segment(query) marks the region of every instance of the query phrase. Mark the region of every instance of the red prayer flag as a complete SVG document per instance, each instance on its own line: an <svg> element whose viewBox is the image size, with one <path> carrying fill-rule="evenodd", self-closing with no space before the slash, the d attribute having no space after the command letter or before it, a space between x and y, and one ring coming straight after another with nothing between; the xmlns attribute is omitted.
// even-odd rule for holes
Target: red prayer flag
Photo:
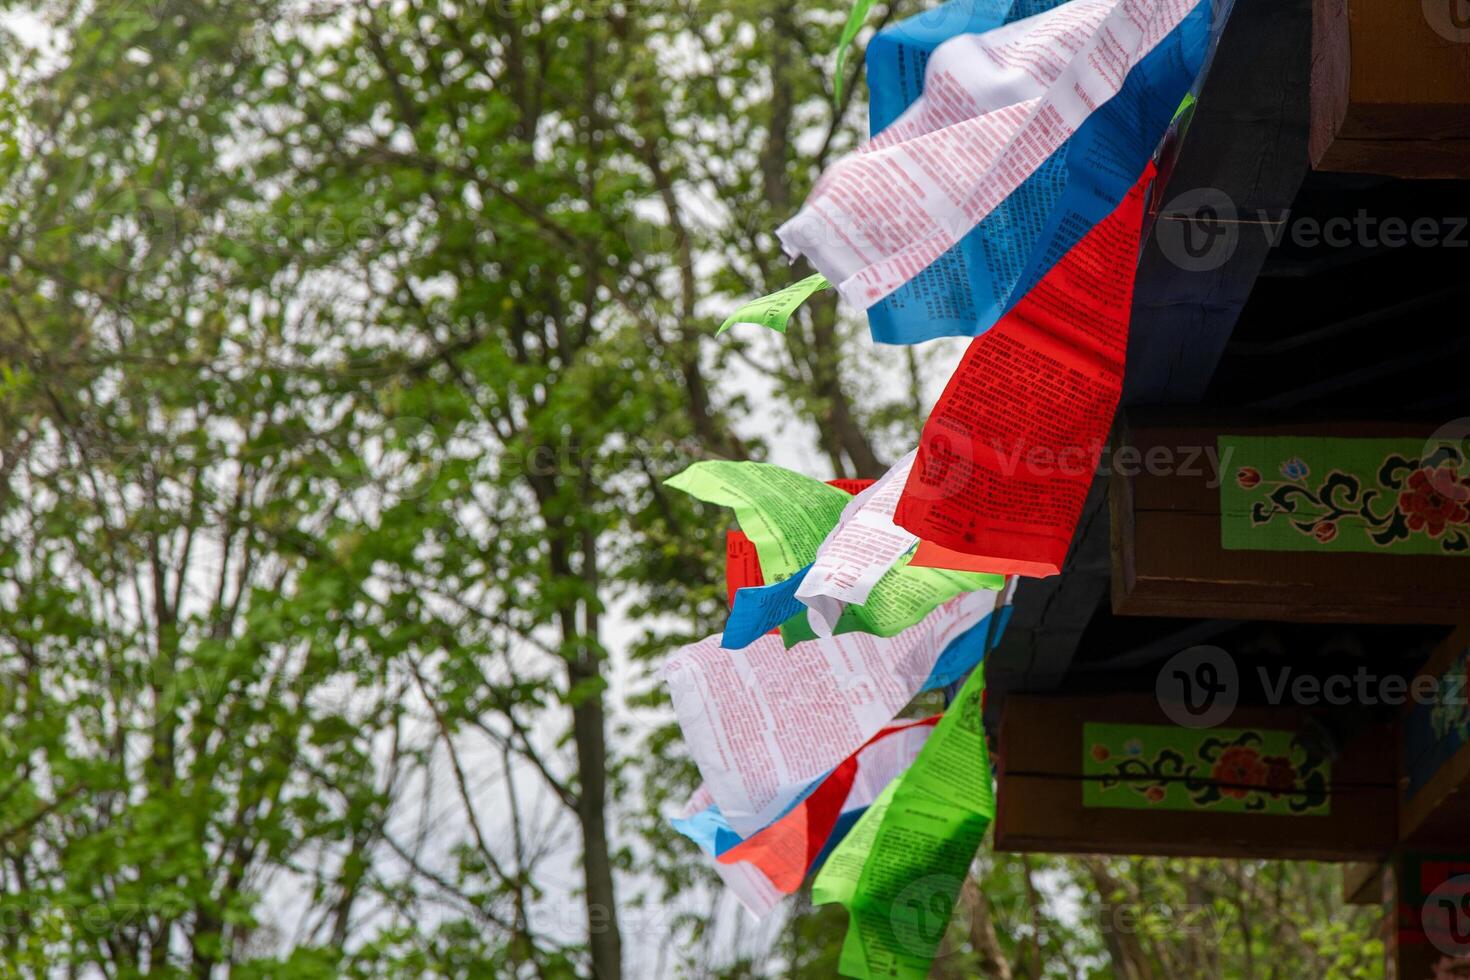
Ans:
<svg viewBox="0 0 1470 980"><path fill-rule="evenodd" d="M726 579L729 606L733 608L736 591L741 588L761 586L765 584L756 549L753 543L741 530L728 530L726 536L727 540L726 561Z"/></svg>
<svg viewBox="0 0 1470 980"><path fill-rule="evenodd" d="M733 606L736 591L741 588L761 586L765 583L755 546L741 530L727 530L726 567L727 599L729 606ZM835 479L828 484L851 495L856 495L870 486L876 481L869 479Z"/></svg>
<svg viewBox="0 0 1470 980"><path fill-rule="evenodd" d="M900 721L882 729L841 763L804 799L778 820L718 856L717 860L722 863L748 862L759 868L777 889L786 894L794 893L801 885L832 834L858 774L860 754L869 746L903 729L935 726L942 716L937 715L917 721Z"/></svg>
<svg viewBox="0 0 1470 980"><path fill-rule="evenodd" d="M876 481L871 479L856 479L840 478L827 481L828 485L832 486L854 496L871 486Z"/></svg>
<svg viewBox="0 0 1470 980"><path fill-rule="evenodd" d="M1060 572L1120 396L1145 191L1154 173L1151 164L1120 205L1082 238L991 330L974 339L925 425L915 463L898 505L894 521L922 539L915 563L999 573L1044 576ZM970 557L970 561L947 565L944 549Z"/></svg>

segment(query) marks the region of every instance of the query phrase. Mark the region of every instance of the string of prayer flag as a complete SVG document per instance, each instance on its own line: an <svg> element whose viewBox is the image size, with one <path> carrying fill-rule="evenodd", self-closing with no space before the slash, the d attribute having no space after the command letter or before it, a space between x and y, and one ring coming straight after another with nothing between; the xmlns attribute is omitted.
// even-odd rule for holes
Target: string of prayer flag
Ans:
<svg viewBox="0 0 1470 980"><path fill-rule="evenodd" d="M1231 0L953 0L878 32L867 47L870 139L824 171L800 211L776 231L788 256L804 256L819 272L738 308L719 329L752 322L783 333L800 304L827 287L867 312L874 340L907 345L946 335L973 338L921 432L919 445L878 480L821 482L775 465L744 462L698 462L666 483L702 500L733 508L740 530L726 534L726 582L731 609L723 632L677 650L662 668L678 723L703 782L673 825L713 859L716 871L747 909L763 915L814 875L813 901L843 904L850 918L839 967L844 975L902 980L927 976L972 860L997 808L983 723L984 661L1007 624L1018 577L1060 572L1120 396L1145 203L1162 141L1166 168L1181 136ZM868 14L871 0L856 0L838 42L835 93L840 104L847 55ZM894 721L916 695L932 689L954 696L938 719Z"/></svg>

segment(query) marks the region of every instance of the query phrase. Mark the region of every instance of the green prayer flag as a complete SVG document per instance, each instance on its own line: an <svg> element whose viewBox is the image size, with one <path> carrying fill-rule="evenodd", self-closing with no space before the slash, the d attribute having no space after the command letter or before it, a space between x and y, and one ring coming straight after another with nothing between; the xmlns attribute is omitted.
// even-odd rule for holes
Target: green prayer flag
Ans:
<svg viewBox="0 0 1470 980"><path fill-rule="evenodd" d="M854 898L864 865L877 833L901 780L901 776L888 784L829 855L812 883L812 903L818 905L836 903L848 905Z"/></svg>
<svg viewBox="0 0 1470 980"><path fill-rule="evenodd" d="M850 977L923 980L951 919L953 907L976 851L995 814L994 792L981 715L984 683L983 664L970 675L908 771L890 785L831 854L813 883L814 903L839 902L849 910L849 928L838 965L841 973Z"/></svg>
<svg viewBox="0 0 1470 980"><path fill-rule="evenodd" d="M841 490L774 464L741 461L707 461L695 463L667 481L666 485L709 503L732 507L742 529L754 545L767 584L782 581L811 562L818 547L835 525L851 496Z"/></svg>
<svg viewBox="0 0 1470 980"><path fill-rule="evenodd" d="M781 582L813 561L822 542L837 524L852 496L819 480L771 464L743 461L708 461L695 463L665 483L706 502L733 507L741 528L754 544L766 584ZM906 555L881 577L862 606L849 606L839 618L834 632L862 632L886 637L895 635L924 619L937 606L964 592L1004 587L1005 576L911 566ZM787 621L781 628L787 646L815 637L804 613Z"/></svg>
<svg viewBox="0 0 1470 980"><path fill-rule="evenodd" d="M741 306L726 319L717 332L723 333L736 323L751 323L761 325L784 334L790 318L801 304L816 292L829 287L830 283L822 274L815 274Z"/></svg>
<svg viewBox="0 0 1470 980"><path fill-rule="evenodd" d="M850 47L865 22L873 0L855 0L847 21L840 36L837 50L834 83L834 103L841 103L845 64Z"/></svg>
<svg viewBox="0 0 1470 980"><path fill-rule="evenodd" d="M863 605L849 605L841 614L834 627L833 633L861 632L882 636L892 636L921 620L937 606L960 594L981 589L1001 590L1005 584L1005 575L949 570L911 565L912 552L903 557L879 579ZM816 637L806 616L799 615L781 625L783 641L787 647Z"/></svg>

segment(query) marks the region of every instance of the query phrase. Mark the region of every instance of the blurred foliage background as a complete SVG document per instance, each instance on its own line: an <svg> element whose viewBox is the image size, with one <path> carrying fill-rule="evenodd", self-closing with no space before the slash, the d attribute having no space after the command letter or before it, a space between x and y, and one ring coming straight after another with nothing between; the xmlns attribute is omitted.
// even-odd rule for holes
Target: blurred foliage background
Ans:
<svg viewBox="0 0 1470 980"><path fill-rule="evenodd" d="M712 330L735 303L795 280L772 236L828 160L854 146L864 126L860 55L833 105L833 44L847 11L837 0L482 0L349 3L0 0L0 972L4 976L830 977L846 923L799 900L779 922L753 925L662 820L696 781L651 672L671 647L719 628L724 515L659 485L696 458L780 458L820 476L873 476L912 443L957 349L876 349L829 292L806 305L786 338ZM1381 971L1376 911L1341 907L1335 869L1258 863L994 857L977 864L934 974L946 977L1358 977ZM876 5L875 25L919 9Z"/></svg>

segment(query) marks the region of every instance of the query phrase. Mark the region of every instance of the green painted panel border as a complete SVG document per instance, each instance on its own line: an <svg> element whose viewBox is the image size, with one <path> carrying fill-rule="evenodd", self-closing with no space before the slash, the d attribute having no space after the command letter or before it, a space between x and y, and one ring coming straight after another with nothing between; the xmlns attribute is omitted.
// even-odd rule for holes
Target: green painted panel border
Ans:
<svg viewBox="0 0 1470 980"><path fill-rule="evenodd" d="M1274 815L1329 815L1331 762L1306 750L1293 732L1261 729L1194 729L1163 725L1085 723L1083 727L1083 807L1091 808L1150 809Z"/></svg>
<svg viewBox="0 0 1470 980"><path fill-rule="evenodd" d="M1450 556L1470 556L1470 473L1461 444L1454 439L1364 438L1221 435L1216 440L1223 471L1220 483L1221 545L1226 550L1298 551Z"/></svg>

